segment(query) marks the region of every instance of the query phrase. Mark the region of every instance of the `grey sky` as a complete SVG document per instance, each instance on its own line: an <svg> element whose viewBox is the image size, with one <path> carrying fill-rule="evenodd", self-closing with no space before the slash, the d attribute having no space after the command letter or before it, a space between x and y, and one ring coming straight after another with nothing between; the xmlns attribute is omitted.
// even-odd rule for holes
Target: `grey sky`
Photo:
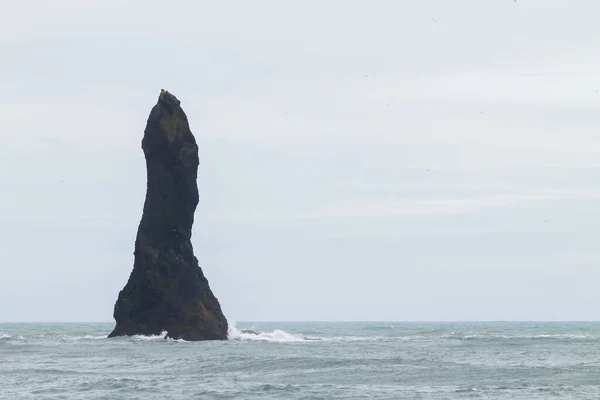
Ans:
<svg viewBox="0 0 600 400"><path fill-rule="evenodd" d="M200 146L200 197L193 240L197 256L227 316L233 320L599 320L600 142L600 33L598 0L541 0L295 1L209 1L3 0L0 13L0 134L4 137L0 149L0 321L112 321L113 303L132 270L133 245L145 195L145 166L140 144L146 119L162 87L179 96Z"/></svg>

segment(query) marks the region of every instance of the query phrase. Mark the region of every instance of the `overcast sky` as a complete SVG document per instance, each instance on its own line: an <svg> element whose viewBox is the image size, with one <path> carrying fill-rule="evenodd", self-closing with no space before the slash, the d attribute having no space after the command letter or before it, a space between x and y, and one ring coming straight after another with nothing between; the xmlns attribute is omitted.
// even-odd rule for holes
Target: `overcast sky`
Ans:
<svg viewBox="0 0 600 400"><path fill-rule="evenodd" d="M512 0L244 1L0 0L0 136L0 321L112 321L113 304L132 270L134 241L145 195L145 163L140 145L146 120L163 87L179 97L200 147L200 198L192 242L203 269L228 318L235 321L287 320L600 320L600 123L600 3L596 0Z"/></svg>

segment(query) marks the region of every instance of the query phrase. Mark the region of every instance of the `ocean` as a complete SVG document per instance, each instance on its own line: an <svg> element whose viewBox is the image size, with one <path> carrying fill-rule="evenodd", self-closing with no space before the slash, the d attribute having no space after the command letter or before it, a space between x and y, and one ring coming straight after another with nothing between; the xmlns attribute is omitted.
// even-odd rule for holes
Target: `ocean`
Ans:
<svg viewBox="0 0 600 400"><path fill-rule="evenodd" d="M62 323L0 324L0 400L67 399L187 400L192 399L529 399L600 399L600 323L407 323L385 322L353 323L239 323L231 329L229 342L184 342L155 337L106 338L114 323Z"/></svg>

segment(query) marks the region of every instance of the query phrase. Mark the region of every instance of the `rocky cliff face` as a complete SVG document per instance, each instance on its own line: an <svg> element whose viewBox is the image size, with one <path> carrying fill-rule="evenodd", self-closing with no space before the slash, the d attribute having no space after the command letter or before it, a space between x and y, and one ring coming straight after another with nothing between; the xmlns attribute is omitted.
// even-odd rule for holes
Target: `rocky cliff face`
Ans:
<svg viewBox="0 0 600 400"><path fill-rule="evenodd" d="M155 335L168 331L168 337L187 340L218 340L227 339L228 324L217 299L213 294L193 252L191 241L191 233L194 215L199 199L197 183L198 147L189 126L187 117L180 105L180 101L169 92L161 91L158 102L150 112L142 143L147 169L147 189L142 218L138 230L135 245L133 270L127 283L119 295L114 308L115 328L109 337L128 335Z"/></svg>

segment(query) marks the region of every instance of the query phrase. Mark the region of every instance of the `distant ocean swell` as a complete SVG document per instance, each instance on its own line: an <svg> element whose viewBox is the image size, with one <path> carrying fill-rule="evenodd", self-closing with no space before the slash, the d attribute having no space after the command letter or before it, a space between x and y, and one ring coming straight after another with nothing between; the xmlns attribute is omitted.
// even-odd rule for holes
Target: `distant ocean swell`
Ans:
<svg viewBox="0 0 600 400"><path fill-rule="evenodd" d="M231 324L228 336L229 340L246 341L291 342L333 341L348 342L362 341L373 342L398 341L404 342L413 341L428 341L432 342L444 340L457 341L488 341L492 342L513 341L587 341L594 342L600 340L600 335L584 334L562 334L558 333L552 334L518 334L508 335L488 333L450 332L440 334L420 335L399 335L369 336L343 336L323 337L290 333L280 329L275 329L269 332L240 330L235 324ZM20 335L14 336L0 331L0 342L22 342L34 340L54 340L60 342L95 340L107 339L107 334L79 336L75 335L46 333L26 336ZM153 341L184 342L184 340L167 338L166 330L159 335L146 336L142 335L136 335L122 339L133 341Z"/></svg>
<svg viewBox="0 0 600 400"><path fill-rule="evenodd" d="M165 339L166 334L106 339L114 324L0 324L0 400L69 399L79 400L122 399L132 400L245 399L417 399L436 400L447 399L543 400L555 398L563 400L600 399L600 323L232 323L228 341L193 342Z"/></svg>

